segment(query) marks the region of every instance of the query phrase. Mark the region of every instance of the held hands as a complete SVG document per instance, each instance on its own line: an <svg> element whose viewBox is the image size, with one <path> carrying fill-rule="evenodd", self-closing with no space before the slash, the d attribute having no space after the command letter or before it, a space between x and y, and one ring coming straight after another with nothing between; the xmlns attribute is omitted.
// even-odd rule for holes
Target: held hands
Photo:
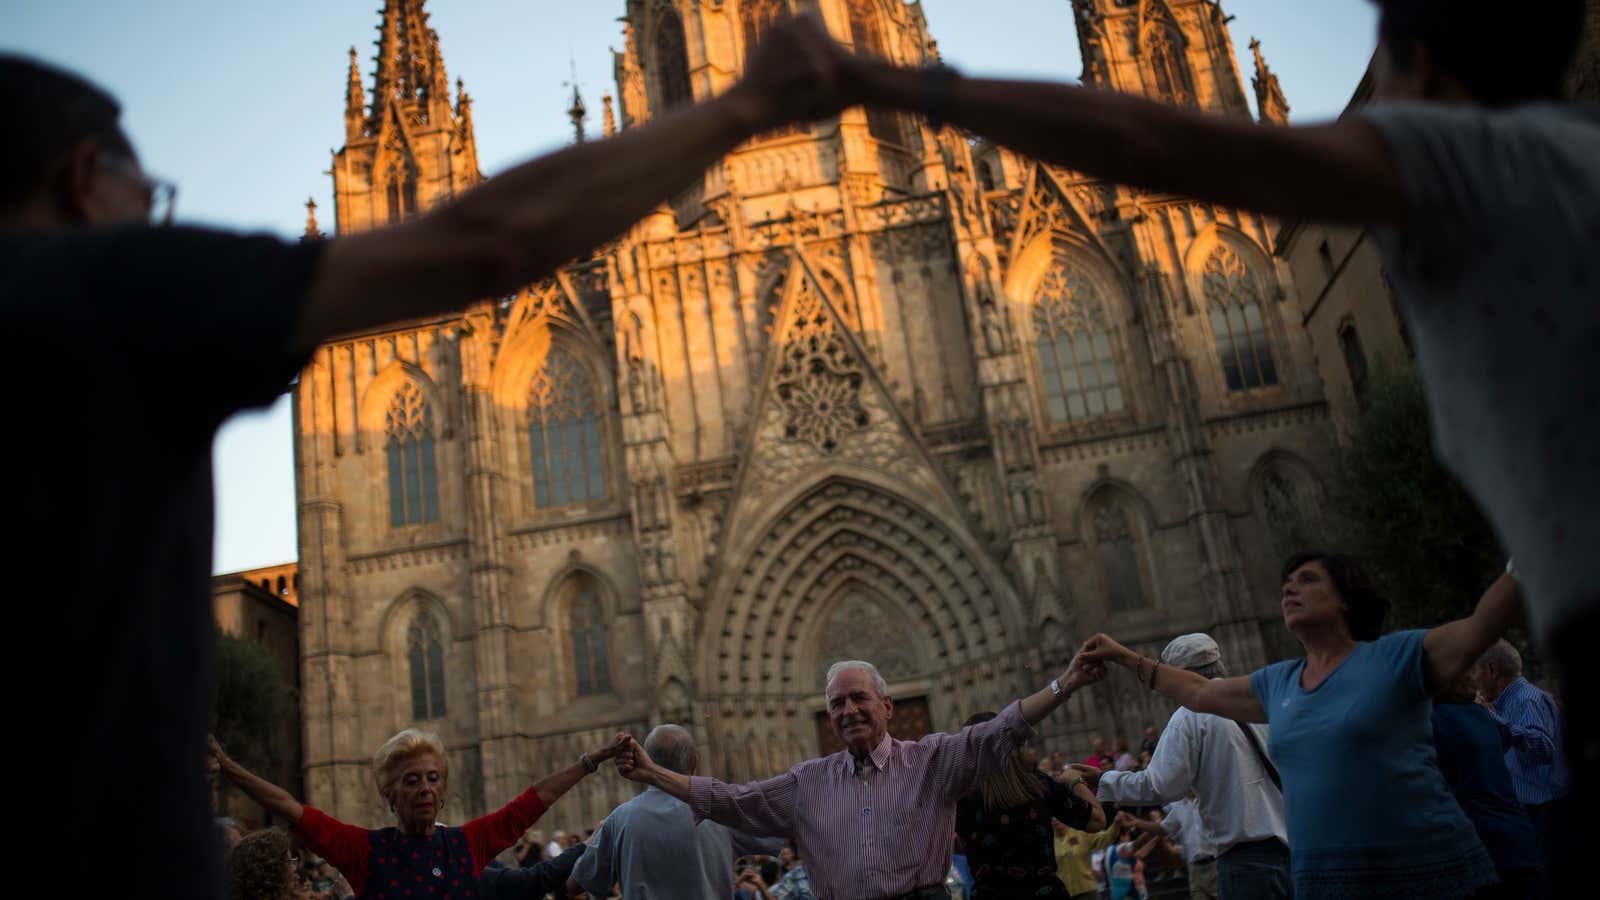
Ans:
<svg viewBox="0 0 1600 900"><path fill-rule="evenodd" d="M849 96L855 79L849 75L860 62L833 40L822 23L813 16L802 14L777 24L764 33L747 67L744 80L733 90L744 99L750 127L759 132L795 122L809 121L833 115L852 103Z"/></svg>
<svg viewBox="0 0 1600 900"><path fill-rule="evenodd" d="M592 762L598 764L616 757L626 749L628 744L632 739L629 735L623 732L618 732L612 740L600 749L590 752L589 756Z"/></svg>
<svg viewBox="0 0 1600 900"><path fill-rule="evenodd" d="M627 739L625 744L616 756L617 771L626 779L645 784L653 784L656 766L637 741L630 736L621 735Z"/></svg>
<svg viewBox="0 0 1600 900"><path fill-rule="evenodd" d="M1089 765L1078 763L1071 763L1068 767L1081 776L1083 784L1093 793L1097 793L1101 772L1098 768Z"/></svg>
<svg viewBox="0 0 1600 900"><path fill-rule="evenodd" d="M1079 656L1088 662L1100 664L1102 671L1105 664L1118 664L1130 668L1139 657L1135 653L1119 643L1108 635L1101 633L1090 638L1079 651Z"/></svg>

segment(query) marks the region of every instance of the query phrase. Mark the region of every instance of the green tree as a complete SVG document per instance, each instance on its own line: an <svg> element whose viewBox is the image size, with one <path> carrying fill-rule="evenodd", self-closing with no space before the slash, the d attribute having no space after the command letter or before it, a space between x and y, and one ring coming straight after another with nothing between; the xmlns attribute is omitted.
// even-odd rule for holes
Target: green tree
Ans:
<svg viewBox="0 0 1600 900"><path fill-rule="evenodd" d="M1485 588L1504 569L1505 555L1476 503L1434 455L1422 382L1413 366L1375 371L1359 418L1329 487L1329 505L1319 525L1329 544L1356 557L1379 583L1391 605L1391 627L1429 626L1468 614Z"/></svg>
<svg viewBox="0 0 1600 900"><path fill-rule="evenodd" d="M260 644L218 631L217 639L216 677L211 716L212 732L229 755L247 767L259 771L268 771L282 762L277 731L291 697L273 656Z"/></svg>

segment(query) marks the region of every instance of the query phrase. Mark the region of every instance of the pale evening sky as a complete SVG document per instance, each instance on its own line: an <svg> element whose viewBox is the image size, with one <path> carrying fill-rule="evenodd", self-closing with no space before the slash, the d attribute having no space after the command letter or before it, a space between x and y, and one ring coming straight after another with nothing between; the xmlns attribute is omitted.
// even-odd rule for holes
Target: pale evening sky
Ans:
<svg viewBox="0 0 1600 900"><path fill-rule="evenodd" d="M347 47L357 46L369 87L380 0L12 0L0 6L0 52L19 52L79 71L111 90L124 105L124 123L150 171L179 182L178 216L183 222L296 236L303 230L307 196L330 209L329 153L342 142ZM462 77L472 95L481 166L488 175L571 139L566 117L573 63L598 131L599 96L612 88L608 47L620 47L623 0L435 0L427 4L451 78ZM1375 8L1363 0L1226 0L1247 95L1252 67L1247 42L1257 36L1300 122L1332 117L1343 109L1374 47ZM296 557L290 411L287 395L267 411L240 414L224 426L216 443L217 517L215 571L224 572L287 561ZM946 62L971 72L1073 81L1082 71L1068 0L922 0L927 19Z"/></svg>

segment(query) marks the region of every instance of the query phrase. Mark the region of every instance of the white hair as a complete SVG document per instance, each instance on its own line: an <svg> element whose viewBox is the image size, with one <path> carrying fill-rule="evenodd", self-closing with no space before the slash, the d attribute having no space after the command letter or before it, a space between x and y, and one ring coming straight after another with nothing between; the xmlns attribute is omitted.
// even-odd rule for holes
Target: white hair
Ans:
<svg viewBox="0 0 1600 900"><path fill-rule="evenodd" d="M380 747L374 757L373 766L375 780L379 791L385 801L392 802L394 786L400 776L400 769L414 757L424 754L432 754L439 760L441 779L448 779L449 765L444 744L436 734L414 728L407 728L393 736Z"/></svg>
<svg viewBox="0 0 1600 900"><path fill-rule="evenodd" d="M1514 678L1521 675L1523 668L1521 656L1514 646L1502 638L1484 652L1480 659L1480 663L1493 663L1501 672Z"/></svg>
<svg viewBox="0 0 1600 900"><path fill-rule="evenodd" d="M824 690L831 686L837 675L846 670L853 669L863 670L869 673L873 679L874 685L880 697L888 696L888 688L886 682L878 670L872 663L860 660L846 660L836 662L831 665L826 673Z"/></svg>

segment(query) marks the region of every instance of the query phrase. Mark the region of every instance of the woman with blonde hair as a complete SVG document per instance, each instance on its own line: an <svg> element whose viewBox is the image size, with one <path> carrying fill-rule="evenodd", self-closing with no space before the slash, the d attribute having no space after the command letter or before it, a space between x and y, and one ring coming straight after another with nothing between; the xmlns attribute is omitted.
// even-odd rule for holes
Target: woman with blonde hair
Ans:
<svg viewBox="0 0 1600 900"><path fill-rule="evenodd" d="M1066 900L1069 896L1057 873L1052 819L1083 831L1099 831L1105 827L1105 816L1098 802L1077 773L1068 771L1065 785L1038 772L1039 753L1030 742L1021 744L1000 768L983 779L974 790L957 803L956 832L965 850L974 885L974 896L983 900L1007 900L1011 898L1038 898L1042 900ZM975 714L964 723L967 727L995 718L993 712Z"/></svg>
<svg viewBox="0 0 1600 900"><path fill-rule="evenodd" d="M577 762L544 778L497 811L455 827L438 824L437 819L446 802L449 768L444 746L436 734L408 728L391 737L376 753L373 763L375 786L396 820L395 826L372 830L340 822L315 808L304 806L284 790L250 773L230 759L212 738L209 747L220 774L274 814L291 822L308 847L338 868L363 900L423 895L459 900L480 897L479 878L488 862L516 841L555 801L602 762L615 756L629 740L624 733L599 750L581 754Z"/></svg>

